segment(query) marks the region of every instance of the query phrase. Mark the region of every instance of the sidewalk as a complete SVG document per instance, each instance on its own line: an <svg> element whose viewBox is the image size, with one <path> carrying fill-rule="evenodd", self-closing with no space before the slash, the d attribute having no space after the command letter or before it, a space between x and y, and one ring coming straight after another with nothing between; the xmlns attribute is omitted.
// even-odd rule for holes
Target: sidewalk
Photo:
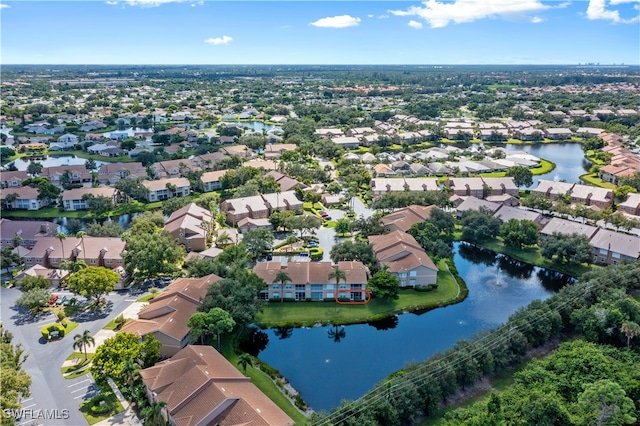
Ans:
<svg viewBox="0 0 640 426"><path fill-rule="evenodd" d="M116 425L127 426L139 426L143 425L142 420L138 419L135 413L131 407L128 407L125 411L105 420L98 422L93 426L112 426Z"/></svg>

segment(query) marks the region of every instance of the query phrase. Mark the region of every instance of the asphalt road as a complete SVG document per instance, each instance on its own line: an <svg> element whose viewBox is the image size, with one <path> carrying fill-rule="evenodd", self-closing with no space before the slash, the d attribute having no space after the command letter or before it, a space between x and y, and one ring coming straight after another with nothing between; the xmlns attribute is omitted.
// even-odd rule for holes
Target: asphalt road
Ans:
<svg viewBox="0 0 640 426"><path fill-rule="evenodd" d="M22 408L29 410L57 410L58 417L68 418L39 419L35 422L26 416L16 424L24 426L35 424L50 426L64 425L79 426L88 424L79 410L80 402L97 394L96 389L90 374L71 380L63 379L60 369L65 359L73 352L73 336L88 330L94 335L111 320L134 301L135 297L113 293L107 296L107 306L101 311L85 313L70 318L81 324L71 334L57 341L47 342L41 337L40 328L46 324L53 323L57 320L51 313L35 318L27 312L22 311L14 304L21 294L20 290L1 287L0 292L1 305L0 316L4 327L14 335L13 344L20 343L29 355L22 368L32 377L31 396L22 401ZM68 410L68 416L61 414L63 410ZM57 293L63 295L72 296L68 293Z"/></svg>

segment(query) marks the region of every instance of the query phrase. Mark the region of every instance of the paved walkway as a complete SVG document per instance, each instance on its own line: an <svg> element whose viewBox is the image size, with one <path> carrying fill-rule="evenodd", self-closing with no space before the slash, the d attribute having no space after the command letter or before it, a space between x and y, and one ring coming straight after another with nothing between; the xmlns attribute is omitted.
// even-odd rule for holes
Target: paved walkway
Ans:
<svg viewBox="0 0 640 426"><path fill-rule="evenodd" d="M125 410L125 411L110 418L104 420L95 424L94 426L112 426L116 425L125 426L136 426L144 424L136 415L132 408L130 407Z"/></svg>

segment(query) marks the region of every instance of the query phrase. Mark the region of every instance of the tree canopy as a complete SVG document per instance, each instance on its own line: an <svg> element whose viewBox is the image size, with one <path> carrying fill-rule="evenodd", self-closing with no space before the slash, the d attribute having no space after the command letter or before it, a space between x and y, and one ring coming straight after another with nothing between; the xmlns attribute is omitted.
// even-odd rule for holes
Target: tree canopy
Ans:
<svg viewBox="0 0 640 426"><path fill-rule="evenodd" d="M133 360L138 362L143 369L154 365L160 356L160 352L161 342L156 339L150 334L145 335L141 342L138 336L132 333L120 332L113 337L107 339L98 347L92 360L91 372L97 380L106 380L107 377L111 377L116 383L120 385L124 384L124 364L128 361Z"/></svg>
<svg viewBox="0 0 640 426"><path fill-rule="evenodd" d="M83 295L88 299L95 298L97 304L103 296L114 290L116 285L120 279L120 275L108 268L89 266L72 274L68 279L68 284L69 290L76 294Z"/></svg>

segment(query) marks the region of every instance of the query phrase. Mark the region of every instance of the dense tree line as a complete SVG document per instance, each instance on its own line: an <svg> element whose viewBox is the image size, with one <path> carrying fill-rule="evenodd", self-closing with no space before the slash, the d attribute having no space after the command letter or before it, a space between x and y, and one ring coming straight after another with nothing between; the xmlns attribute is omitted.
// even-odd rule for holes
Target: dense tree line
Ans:
<svg viewBox="0 0 640 426"><path fill-rule="evenodd" d="M317 425L343 424L348 425L394 425L409 424L420 414L428 416L433 415L441 404L459 389L473 384L485 374L503 371L521 360L528 350L540 346L550 339L575 330L575 316L596 305L616 299L625 292L640 286L637 278L640 274L640 262L636 262L599 269L583 275L580 282L563 287L558 293L544 301L537 300L513 314L505 324L499 328L482 332L467 339L463 339L444 352L435 355L425 362L412 366L394 374L377 385L367 394L357 401L345 401L330 413L317 414L312 421ZM608 383L597 383L607 388L616 388ZM618 339L618 346L624 346L626 342ZM592 397L588 392L583 401ZM474 424L502 424L498 423L469 423ZM637 386L629 391L637 392ZM619 393L617 388L609 391Z"/></svg>

